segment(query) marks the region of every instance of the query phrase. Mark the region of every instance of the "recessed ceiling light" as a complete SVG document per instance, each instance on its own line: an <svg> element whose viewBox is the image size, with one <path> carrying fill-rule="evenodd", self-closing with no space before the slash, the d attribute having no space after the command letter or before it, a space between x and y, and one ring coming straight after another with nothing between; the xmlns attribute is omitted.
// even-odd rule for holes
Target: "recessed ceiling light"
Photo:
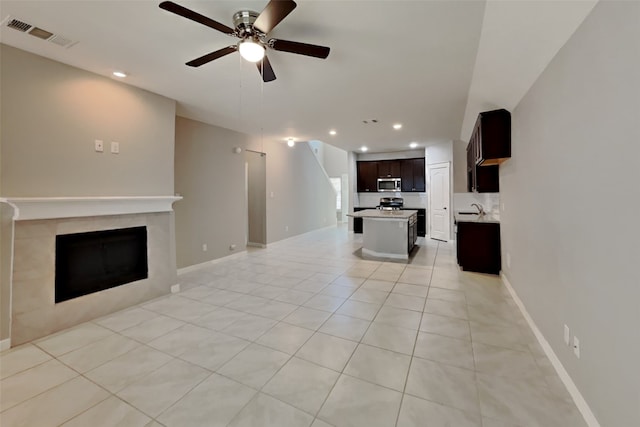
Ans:
<svg viewBox="0 0 640 427"><path fill-rule="evenodd" d="M409 146L411 147L409 148L416 148L418 145L419 144L415 142L411 142Z"/></svg>
<svg viewBox="0 0 640 427"><path fill-rule="evenodd" d="M114 70L113 75L120 78L124 78L127 77L127 74L121 71L115 71Z"/></svg>
<svg viewBox="0 0 640 427"><path fill-rule="evenodd" d="M295 141L294 138L288 138L287 140L287 144L289 147L293 147L295 145Z"/></svg>
<svg viewBox="0 0 640 427"><path fill-rule="evenodd" d="M397 123L393 125L393 128L396 130L398 130L402 128L402 124L398 123Z"/></svg>
<svg viewBox="0 0 640 427"><path fill-rule="evenodd" d="M361 149L362 152L365 152L369 149L365 146L362 146Z"/></svg>
<svg viewBox="0 0 640 427"><path fill-rule="evenodd" d="M334 136L338 133L334 130L330 130L329 133L330 135Z"/></svg>

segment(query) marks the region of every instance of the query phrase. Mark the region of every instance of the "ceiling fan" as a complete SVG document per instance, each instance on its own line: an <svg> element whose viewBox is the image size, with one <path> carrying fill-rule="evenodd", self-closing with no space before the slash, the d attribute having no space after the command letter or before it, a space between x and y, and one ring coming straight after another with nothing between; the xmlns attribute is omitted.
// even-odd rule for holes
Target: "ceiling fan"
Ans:
<svg viewBox="0 0 640 427"><path fill-rule="evenodd" d="M322 46L273 38L268 38L268 34L287 16L297 7L296 3L291 0L270 0L261 13L248 10L240 10L233 15L234 29L170 1L163 1L158 7L214 29L233 37L241 39L238 43L207 54L186 63L187 66L198 67L239 50L242 57L251 62L255 62L264 82L269 82L275 80L276 76L266 55L266 48L324 59L329 55L330 48Z"/></svg>

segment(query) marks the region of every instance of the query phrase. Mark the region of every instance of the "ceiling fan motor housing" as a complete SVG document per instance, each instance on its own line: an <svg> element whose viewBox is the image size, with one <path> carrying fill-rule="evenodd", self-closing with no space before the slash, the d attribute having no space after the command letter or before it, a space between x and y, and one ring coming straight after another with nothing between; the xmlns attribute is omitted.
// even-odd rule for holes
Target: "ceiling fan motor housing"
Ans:
<svg viewBox="0 0 640 427"><path fill-rule="evenodd" d="M238 36L241 38L250 37L257 37L261 35L260 31L256 29L253 25L260 13L254 11L246 10L242 10L235 13L233 17L234 26Z"/></svg>

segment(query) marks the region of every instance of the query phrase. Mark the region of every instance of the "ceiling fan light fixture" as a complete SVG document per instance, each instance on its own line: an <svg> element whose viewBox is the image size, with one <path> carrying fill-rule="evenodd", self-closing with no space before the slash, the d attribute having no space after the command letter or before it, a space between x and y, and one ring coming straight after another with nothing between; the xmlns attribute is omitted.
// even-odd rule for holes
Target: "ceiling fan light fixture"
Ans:
<svg viewBox="0 0 640 427"><path fill-rule="evenodd" d="M264 58L265 54L265 47L251 39L245 39L238 44L239 51L242 57L246 60L254 63L258 62Z"/></svg>

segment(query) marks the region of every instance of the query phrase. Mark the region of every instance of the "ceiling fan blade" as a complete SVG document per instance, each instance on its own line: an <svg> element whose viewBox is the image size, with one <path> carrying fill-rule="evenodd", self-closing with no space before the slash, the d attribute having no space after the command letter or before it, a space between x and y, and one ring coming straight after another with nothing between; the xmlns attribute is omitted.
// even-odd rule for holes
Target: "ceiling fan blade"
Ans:
<svg viewBox="0 0 640 427"><path fill-rule="evenodd" d="M227 55L236 51L238 46L233 45L218 50L205 55L195 59L186 63L186 65L193 67L198 67L219 58Z"/></svg>
<svg viewBox="0 0 640 427"><path fill-rule="evenodd" d="M159 7L170 12L204 25L230 35L234 34L234 29L231 28L212 19L186 8L170 1L164 1L158 5Z"/></svg>
<svg viewBox="0 0 640 427"><path fill-rule="evenodd" d="M266 55L265 55L262 61L256 63L258 69L262 76L264 82L269 82L275 80L276 78L274 71Z"/></svg>
<svg viewBox="0 0 640 427"><path fill-rule="evenodd" d="M303 43L278 39L270 39L268 43L274 50L281 51L315 57L323 59L327 58L330 52L330 48L322 46Z"/></svg>
<svg viewBox="0 0 640 427"><path fill-rule="evenodd" d="M255 21L253 25L256 28L266 34L270 32L289 14L296 8L297 4L292 0L271 0Z"/></svg>

